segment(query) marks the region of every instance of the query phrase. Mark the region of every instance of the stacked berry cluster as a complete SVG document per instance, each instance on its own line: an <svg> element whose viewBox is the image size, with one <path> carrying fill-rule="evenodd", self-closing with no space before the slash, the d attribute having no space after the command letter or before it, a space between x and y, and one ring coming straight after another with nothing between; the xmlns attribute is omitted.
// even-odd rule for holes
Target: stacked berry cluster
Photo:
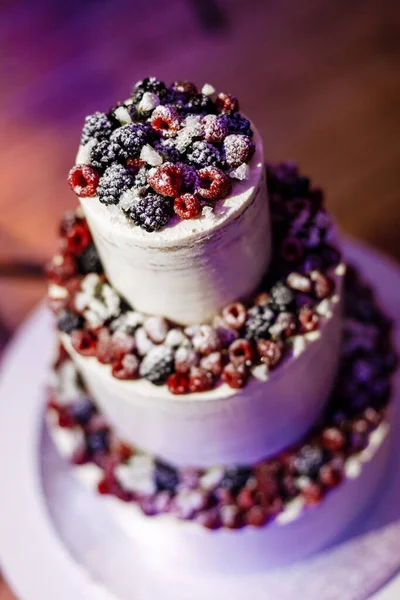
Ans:
<svg viewBox="0 0 400 600"><path fill-rule="evenodd" d="M206 84L200 93L192 82L178 80L168 87L162 82L150 76L134 86L131 98L106 113L98 112L86 118L82 134L78 163L71 169L68 180L72 189L79 197L97 196L106 205L118 205L134 223L151 233L165 226L174 214L181 219L191 219L199 216L204 206L225 197L230 193L233 179L245 179L247 175L247 164L252 158L255 148L249 121L240 114L238 102L235 97L222 93L216 95L213 87Z"/></svg>
<svg viewBox="0 0 400 600"><path fill-rule="evenodd" d="M191 519L208 528L238 528L248 525L259 527L276 517L294 499L300 500L303 506L318 504L326 494L338 485L351 469L351 459L357 457L369 444L371 435L383 421L391 390L390 375L395 370L396 360L390 338L390 324L377 306L370 290L354 271L350 270L347 276L345 295L345 323L341 365L337 381L325 413L315 428L300 443L276 456L250 466L213 467L202 469L187 467L178 469L121 442L107 425L83 390L82 397L68 404L58 401L57 392L50 403L50 410L57 416L58 426L82 433L72 457L74 464L94 463L102 469L103 475L98 487L101 493L116 495L123 500L136 502L147 516L170 512L181 519ZM58 373L67 359L63 353L57 364Z"/></svg>
<svg viewBox="0 0 400 600"><path fill-rule="evenodd" d="M267 179L272 205L272 230L277 250L267 277L251 303L235 302L225 307L211 324L201 324L183 328L161 317L144 315L127 306L106 281L97 257L95 267L89 272L80 265L87 265L87 253L94 261L95 253L85 221L78 217L66 217L61 226L61 249L52 262L49 272L50 281L58 285L50 287L50 300L58 320L58 328L71 336L71 341L76 351L85 356L95 356L102 363L111 365L113 376L122 379L145 378L155 385L166 384L173 395L207 391L223 382L236 389L244 387L250 376L264 377L269 370L275 368L291 349L296 336L303 336L319 328L330 309L329 301L336 291L332 271L340 263L340 254L332 244L332 225L322 205L322 193L312 188L308 179L299 175L295 165L285 163L274 168L268 166Z"/></svg>

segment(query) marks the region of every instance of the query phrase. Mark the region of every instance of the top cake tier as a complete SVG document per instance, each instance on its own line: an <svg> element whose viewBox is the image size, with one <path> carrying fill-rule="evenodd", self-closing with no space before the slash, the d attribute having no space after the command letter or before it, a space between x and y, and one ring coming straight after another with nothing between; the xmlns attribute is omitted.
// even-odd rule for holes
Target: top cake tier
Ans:
<svg viewBox="0 0 400 600"><path fill-rule="evenodd" d="M70 185L78 196L110 282L131 305L146 313L163 315L178 323L189 324L210 319L228 302L249 296L257 287L269 264L271 248L269 213L263 164L262 141L251 123L239 113L237 99L225 94L215 95L214 89L206 84L199 94L192 83L176 82L168 87L151 77L135 85L130 99L106 113L96 113L86 119L76 163L69 176Z"/></svg>

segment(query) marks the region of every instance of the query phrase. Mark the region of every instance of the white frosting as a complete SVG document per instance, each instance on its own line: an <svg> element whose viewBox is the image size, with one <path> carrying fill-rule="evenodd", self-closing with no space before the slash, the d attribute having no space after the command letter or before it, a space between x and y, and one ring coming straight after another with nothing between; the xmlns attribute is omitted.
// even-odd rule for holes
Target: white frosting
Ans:
<svg viewBox="0 0 400 600"><path fill-rule="evenodd" d="M103 498L117 524L136 541L144 558L159 569L179 569L214 572L235 571L247 572L283 566L302 559L323 549L340 538L345 531L350 533L350 526L369 504L384 474L390 447L389 425L384 421L374 433L367 448L357 456L349 460L358 462L359 468L357 476L352 478L348 477L316 506L306 507L300 497L289 503L275 521L261 528L248 527L238 530L224 530L210 531L193 522L181 521L170 515L147 517L133 504L127 504L113 497ZM74 471L85 485L91 488L96 487L99 477L98 466L89 465L84 468L79 467ZM56 436L57 430L52 429L52 436L61 454L66 455Z"/></svg>
<svg viewBox="0 0 400 600"><path fill-rule="evenodd" d="M302 348L296 358L292 355L265 378L257 379L253 377L243 389L235 390L224 384L210 391L186 396L173 396L165 386L157 387L145 380L121 381L112 377L110 367L99 363L96 358L90 358L79 355L72 349L68 336L62 335L63 343L77 365L97 404L118 433L125 440L178 465L210 466L214 464L249 463L273 454L296 441L309 430L320 414L329 395L336 372L341 340L341 306L339 300L342 276L337 276L338 295L332 299L330 315L322 324L319 331L303 337Z"/></svg>
<svg viewBox="0 0 400 600"><path fill-rule="evenodd" d="M79 199L109 279L116 289L137 309L152 314L159 314L181 323L196 323L209 319L223 306L231 301L247 296L255 290L269 264L271 247L269 214L264 171L263 147L259 135L255 131L256 152L250 164L249 179L234 182L233 194L215 203L214 210L198 219L180 221L174 217L168 226L161 231L149 233L136 226L125 217L119 206L103 206L96 197Z"/></svg>

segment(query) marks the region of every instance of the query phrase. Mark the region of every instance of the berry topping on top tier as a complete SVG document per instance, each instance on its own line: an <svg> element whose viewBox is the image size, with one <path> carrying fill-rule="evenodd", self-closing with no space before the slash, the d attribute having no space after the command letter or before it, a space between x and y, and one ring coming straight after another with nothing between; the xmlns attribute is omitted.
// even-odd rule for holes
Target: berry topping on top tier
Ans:
<svg viewBox="0 0 400 600"><path fill-rule="evenodd" d="M234 96L224 93L217 94L211 85L205 84L201 91L190 81L176 81L169 86L152 76L135 84L130 98L107 113L96 112L85 119L77 161L69 175L70 186L78 197L98 196L100 203L118 205L129 220L150 233L166 226L174 214L180 219L194 219L213 210L213 204L231 193L234 180L248 179L250 162L255 150L250 122L239 113L239 102ZM180 198L187 193L192 195L188 211ZM201 173L205 169L216 169L206 176L207 188ZM157 194L145 193L151 186ZM149 219L149 215L158 215L157 219ZM137 180L139 171L140 185Z"/></svg>

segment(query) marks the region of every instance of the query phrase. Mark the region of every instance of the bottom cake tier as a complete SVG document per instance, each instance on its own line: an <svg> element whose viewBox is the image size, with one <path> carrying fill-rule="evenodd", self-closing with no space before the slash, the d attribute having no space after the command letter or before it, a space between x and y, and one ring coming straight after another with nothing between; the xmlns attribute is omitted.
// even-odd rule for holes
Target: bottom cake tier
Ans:
<svg viewBox="0 0 400 600"><path fill-rule="evenodd" d="M55 365L55 377L48 412L49 429L59 451L76 465L76 473L86 484L107 496L104 500L118 523L134 538L148 561L165 566L170 563L187 569L248 570L271 568L299 560L324 548L341 536L372 501L385 473L385 464L389 450L391 375L397 362L390 340L390 324L378 308L369 289L350 268L345 287L345 323L339 372L325 414L301 442L273 457L249 466L219 465L201 469L191 465L178 468L127 444L115 435L88 395L72 362L62 350Z"/></svg>

